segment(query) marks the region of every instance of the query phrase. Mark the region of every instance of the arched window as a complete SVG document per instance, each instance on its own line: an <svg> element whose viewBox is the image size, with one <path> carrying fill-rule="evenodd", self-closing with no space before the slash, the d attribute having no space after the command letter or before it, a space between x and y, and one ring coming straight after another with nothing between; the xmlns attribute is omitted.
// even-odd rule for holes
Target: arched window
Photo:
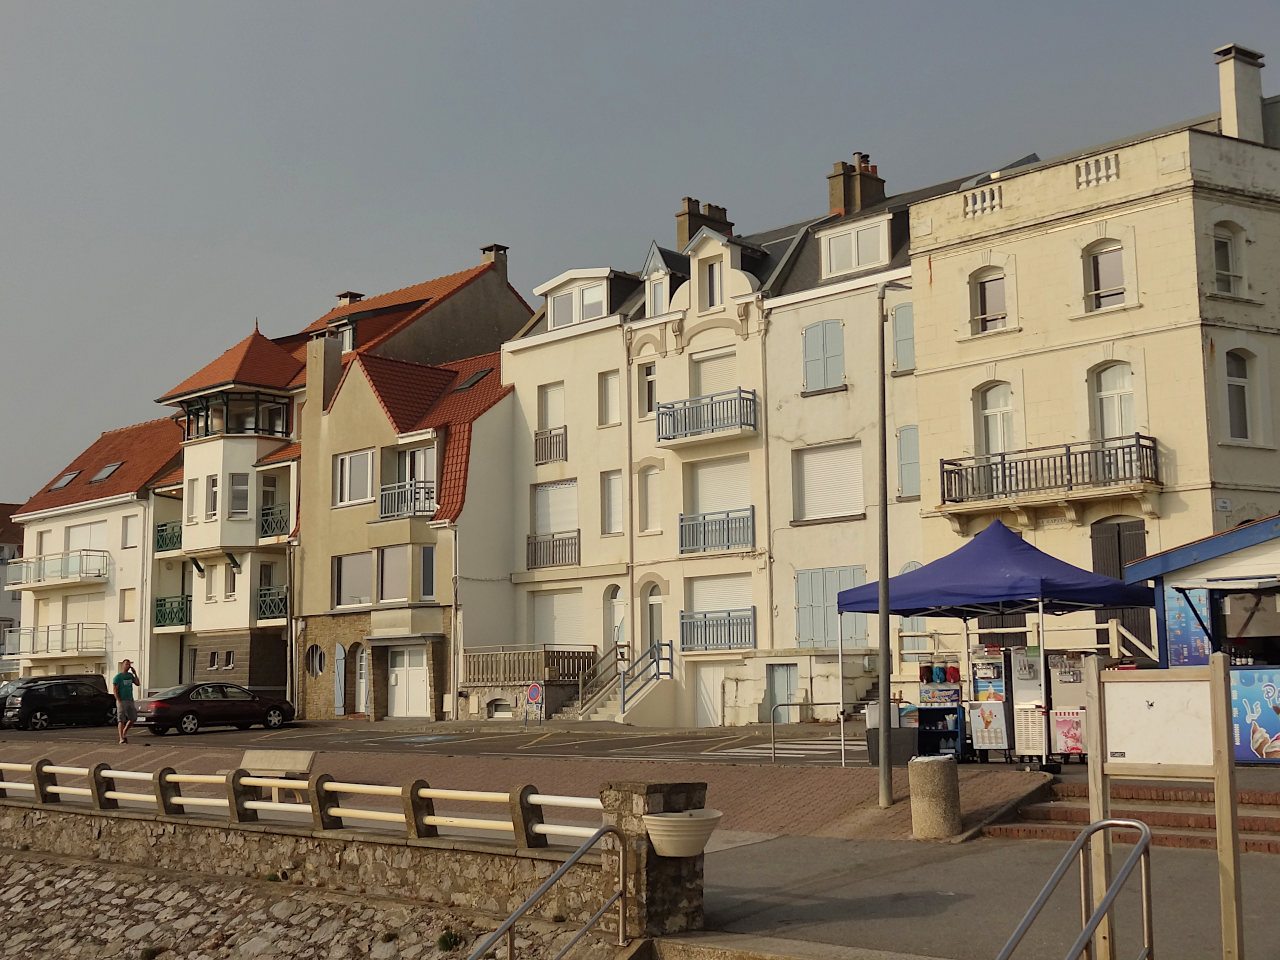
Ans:
<svg viewBox="0 0 1280 960"><path fill-rule="evenodd" d="M1228 422L1228 434L1232 439L1247 440L1252 438L1251 425L1250 382L1252 362L1252 356L1243 350L1232 350L1225 355Z"/></svg>
<svg viewBox="0 0 1280 960"><path fill-rule="evenodd" d="M611 645L625 641L623 626L625 614L625 606L619 585L610 585L605 592L603 600L603 647L607 649Z"/></svg>
<svg viewBox="0 0 1280 960"><path fill-rule="evenodd" d="M659 472L657 467L649 466L641 470L639 477L639 482L641 500L640 507L640 530L645 531L661 530L661 523L659 501Z"/></svg>
<svg viewBox="0 0 1280 960"><path fill-rule="evenodd" d="M308 647L306 654L306 668L309 675L313 677L319 676L324 673L325 661L325 653L318 645L313 644Z"/></svg>
<svg viewBox="0 0 1280 960"><path fill-rule="evenodd" d="M657 584L653 584L646 591L644 595L644 621L646 648L662 641L662 596L661 589Z"/></svg>
<svg viewBox="0 0 1280 960"><path fill-rule="evenodd" d="M1086 298L1086 309L1092 311L1125 304L1125 286L1123 262L1123 248L1120 242L1113 239L1104 239L1090 245L1084 252Z"/></svg>
<svg viewBox="0 0 1280 960"><path fill-rule="evenodd" d="M1092 427L1095 439L1108 439L1131 435L1136 431L1134 412L1133 383L1132 367L1127 363L1114 363L1094 371L1091 376L1092 402Z"/></svg>
<svg viewBox="0 0 1280 960"><path fill-rule="evenodd" d="M1007 327L1006 284L1004 271L998 268L990 267L974 273L971 278L971 332L976 334Z"/></svg>
<svg viewBox="0 0 1280 960"><path fill-rule="evenodd" d="M1242 265L1245 242L1244 231L1236 224L1229 222L1220 222L1214 225L1214 292L1232 296L1245 296L1245 286Z"/></svg>
<svg viewBox="0 0 1280 960"><path fill-rule="evenodd" d="M1005 452L1014 449L1013 436L1013 406L1011 385L1006 382L996 382L979 391L977 398L977 440L980 453L988 455Z"/></svg>

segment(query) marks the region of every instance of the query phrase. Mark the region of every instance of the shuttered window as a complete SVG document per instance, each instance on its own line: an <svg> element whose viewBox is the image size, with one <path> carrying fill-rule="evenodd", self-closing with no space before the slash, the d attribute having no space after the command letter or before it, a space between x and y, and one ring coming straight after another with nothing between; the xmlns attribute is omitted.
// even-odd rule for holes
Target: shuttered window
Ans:
<svg viewBox="0 0 1280 960"><path fill-rule="evenodd" d="M863 513L864 507L860 443L854 442L798 449L793 452L793 477L795 501L795 518L799 520L856 515Z"/></svg>
<svg viewBox="0 0 1280 960"><path fill-rule="evenodd" d="M534 489L535 534L543 534L578 530L578 518L576 480L536 485Z"/></svg>
<svg viewBox="0 0 1280 960"><path fill-rule="evenodd" d="M582 644L581 590L534 593L532 599L532 618L534 626L534 644Z"/></svg>
<svg viewBox="0 0 1280 960"><path fill-rule="evenodd" d="M920 496L920 470L918 440L918 427L914 425L899 427L898 434L898 495L904 497Z"/></svg>
<svg viewBox="0 0 1280 960"><path fill-rule="evenodd" d="M1125 565L1147 555L1145 523L1139 519L1125 521L1115 522L1100 521L1090 527L1093 572L1123 580ZM1111 619L1118 619L1124 628L1144 642L1150 643L1150 615L1148 610L1140 608L1104 608L1096 611L1096 621L1101 624ZM1108 639L1105 629L1098 632L1099 643L1105 643Z"/></svg>
<svg viewBox="0 0 1280 960"><path fill-rule="evenodd" d="M621 419L619 396L619 374L617 370L600 373L598 377L598 425L608 425L620 423Z"/></svg>
<svg viewBox="0 0 1280 960"><path fill-rule="evenodd" d="M837 598L840 591L862 585L865 581L865 571L863 566L840 566L796 571L797 645L803 647L817 647L836 646L837 636L842 636L846 644L852 641L861 641L866 636L866 615L849 613L842 618L838 615Z"/></svg>
<svg viewBox="0 0 1280 960"><path fill-rule="evenodd" d="M692 357L692 388L691 393L695 396L706 396L731 390L737 386L737 373L736 354L731 350Z"/></svg>
<svg viewBox="0 0 1280 960"><path fill-rule="evenodd" d="M543 385L538 388L538 429L543 430L564 425L564 386L563 382Z"/></svg>
<svg viewBox="0 0 1280 960"><path fill-rule="evenodd" d="M915 369L913 307L909 302L897 306L893 312L893 329L894 369L900 371Z"/></svg>
<svg viewBox="0 0 1280 960"><path fill-rule="evenodd" d="M695 463L692 468L692 513L706 513L744 508L752 503L748 463L746 456Z"/></svg>
<svg viewBox="0 0 1280 960"><path fill-rule="evenodd" d="M620 469L601 473L601 532L605 534L614 534L621 533L623 529L623 506L622 475Z"/></svg>
<svg viewBox="0 0 1280 960"><path fill-rule="evenodd" d="M844 383L843 326L840 320L823 320L805 327L802 334L803 346L803 390L813 391L837 387Z"/></svg>
<svg viewBox="0 0 1280 960"><path fill-rule="evenodd" d="M641 471L639 479L640 483L641 507L640 526L641 530L648 531L661 530L661 522L659 488L659 470L655 467L647 467Z"/></svg>
<svg viewBox="0 0 1280 960"><path fill-rule="evenodd" d="M73 551L86 549L103 550L107 549L107 521L99 521L91 523L68 526L66 533L67 551Z"/></svg>
<svg viewBox="0 0 1280 960"><path fill-rule="evenodd" d="M753 606L750 574L728 575L697 578L689 581L689 601L692 612L702 612L741 609Z"/></svg>

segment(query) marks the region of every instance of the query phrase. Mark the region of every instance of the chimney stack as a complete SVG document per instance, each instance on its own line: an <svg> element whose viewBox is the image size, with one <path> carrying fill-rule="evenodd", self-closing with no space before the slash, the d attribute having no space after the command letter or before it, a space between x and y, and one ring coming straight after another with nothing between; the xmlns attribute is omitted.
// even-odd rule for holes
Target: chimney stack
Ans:
<svg viewBox="0 0 1280 960"><path fill-rule="evenodd" d="M676 214L677 226L677 251L682 252L692 237L704 226L727 236L731 236L734 224L727 220L727 212L725 207L708 204L703 205L700 209L698 200L685 196L682 200L682 209Z"/></svg>
<svg viewBox="0 0 1280 960"><path fill-rule="evenodd" d="M870 155L854 152L852 164L842 161L835 162L832 174L828 175L830 206L830 214L843 215L857 212L884 200L885 196L884 181L878 177L876 166L870 163Z"/></svg>
<svg viewBox="0 0 1280 960"><path fill-rule="evenodd" d="M507 278L507 252L509 247L501 244L493 243L480 248L482 255L481 264L493 263L504 282Z"/></svg>
<svg viewBox="0 0 1280 960"><path fill-rule="evenodd" d="M307 344L306 365L308 397L315 397L315 402L306 404L303 412L319 414L326 411L335 392L342 373L342 349L340 340L330 336L321 335L312 338Z"/></svg>
<svg viewBox="0 0 1280 960"><path fill-rule="evenodd" d="M340 306L348 306L363 299L364 295L353 291L345 291L336 295Z"/></svg>
<svg viewBox="0 0 1280 960"><path fill-rule="evenodd" d="M1220 130L1224 136L1260 143L1264 142L1262 107L1261 72L1263 54L1236 44L1229 44L1213 51L1218 59L1221 115Z"/></svg>

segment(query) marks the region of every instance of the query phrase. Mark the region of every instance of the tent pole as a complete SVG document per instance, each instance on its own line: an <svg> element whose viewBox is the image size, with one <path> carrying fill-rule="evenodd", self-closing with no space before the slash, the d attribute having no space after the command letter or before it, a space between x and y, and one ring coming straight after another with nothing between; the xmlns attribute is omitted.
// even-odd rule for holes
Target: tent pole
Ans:
<svg viewBox="0 0 1280 960"><path fill-rule="evenodd" d="M1042 720L1043 737L1042 746L1042 768L1048 761L1048 741L1050 733L1049 712L1049 679L1047 675L1047 657L1045 645L1046 639L1044 627L1044 599L1042 594L1038 600L1038 625L1042 687L1042 694L1044 713Z"/></svg>
<svg viewBox="0 0 1280 960"><path fill-rule="evenodd" d="M843 769L846 765L845 724L845 696L843 658L843 613L841 610L838 614L838 684L840 700L839 705L840 741L840 764Z"/></svg>

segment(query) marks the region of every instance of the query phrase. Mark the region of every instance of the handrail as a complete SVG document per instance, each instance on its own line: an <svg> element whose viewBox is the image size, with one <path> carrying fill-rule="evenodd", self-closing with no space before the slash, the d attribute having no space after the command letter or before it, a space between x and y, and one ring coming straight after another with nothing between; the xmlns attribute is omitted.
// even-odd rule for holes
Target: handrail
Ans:
<svg viewBox="0 0 1280 960"><path fill-rule="evenodd" d="M613 681L620 677L622 669L620 665L626 662L626 650L622 643L615 643L611 647L607 647L593 665L579 675L579 695L578 708L580 712L597 702L613 685Z"/></svg>
<svg viewBox="0 0 1280 960"><path fill-rule="evenodd" d="M620 674L620 712L625 713L628 708L629 701L634 701L638 695L654 681L663 678L671 678L673 674L671 644L656 642ZM639 686L629 692L628 686L639 681ZM663 668L666 664L665 674Z"/></svg>
<svg viewBox="0 0 1280 960"><path fill-rule="evenodd" d="M1153 928L1150 883L1150 828L1141 820L1110 818L1093 822L1079 834L996 959L1008 960L1036 919L1066 873L1075 857L1079 855L1081 864L1081 910L1085 927L1063 960L1077 960L1086 950L1103 918L1107 915L1135 867L1141 861L1143 944L1136 960L1151 960L1153 945ZM1138 830L1138 842L1108 887L1103 897L1091 913L1092 887L1088 841L1098 831L1115 827Z"/></svg>
<svg viewBox="0 0 1280 960"><path fill-rule="evenodd" d="M844 720L843 709L845 704L838 702L792 702L775 704L771 710L771 762L776 764L776 734L777 710L783 707L806 706L839 706L842 711L840 719L842 735L842 766L844 761L843 750L843 728Z"/></svg>
<svg viewBox="0 0 1280 960"><path fill-rule="evenodd" d="M467 960L478 960L486 954L505 933L507 942L506 960L515 960L514 924L587 852L607 834L612 834L617 837L619 850L619 876L618 889L586 923L552 960L560 960L578 941L587 931L615 902L619 904L618 946L625 946L628 941L625 934L626 908L626 864L627 858L625 838L617 826L607 825L599 828L519 907L504 921L502 925L468 956Z"/></svg>

